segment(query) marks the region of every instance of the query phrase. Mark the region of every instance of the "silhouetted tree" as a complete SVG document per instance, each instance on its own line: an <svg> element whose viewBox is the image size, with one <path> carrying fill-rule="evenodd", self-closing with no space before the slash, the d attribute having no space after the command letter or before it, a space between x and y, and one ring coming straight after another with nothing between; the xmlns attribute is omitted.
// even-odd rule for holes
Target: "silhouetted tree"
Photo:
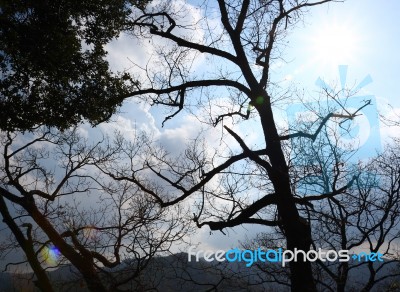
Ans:
<svg viewBox="0 0 400 292"><path fill-rule="evenodd" d="M0 2L0 113L0 129L13 130L27 130L39 125L55 126L64 129L85 119L94 124L109 119L123 100L127 92L132 90L135 83L127 73L115 74L110 71L104 46L124 30L124 24L132 10L142 8L149 1L127 0L110 1L106 0L97 1L89 0L78 1L64 0L49 1L45 0L29 1L4 0Z"/></svg>
<svg viewBox="0 0 400 292"><path fill-rule="evenodd" d="M102 169L114 178L134 182L145 192L153 196L162 208L192 199L197 203L193 218L198 227L208 226L212 230L221 230L243 224L261 224L267 226L280 226L285 236L287 248L291 250L295 248L308 252L312 243L310 223L301 216L299 211L307 199L298 200L292 187L290 170L283 149L284 142L299 137L315 140L321 128L311 133L303 131L289 134L278 130L274 114L276 101L285 97L289 92L278 91L273 81L271 67L272 63L279 58L284 38L288 30L302 20L303 15L310 7L334 1L285 1L281 0L261 1L205 1L200 5L206 15L193 21L186 19L190 8L178 7L172 2L163 1L146 9L131 18L128 24L136 36L151 40L155 45L156 66L137 67L144 71L137 90L131 92L129 96L147 100L153 104L171 108L172 112L165 119L163 124L183 111L191 112L202 122L212 127L221 126L221 141L226 142L226 148L213 151L202 147L197 139L180 157L173 157L162 149L152 148L152 157L140 165L133 165L124 171L116 172L110 167ZM316 289L310 262L300 260L290 263L292 291L312 291ZM259 149L255 149L246 143L244 136L227 124L230 120L235 124L243 121L244 126L250 117L256 117L259 129L252 124L245 132L256 132L264 144ZM331 119L354 119L358 111L350 112L339 106L324 115L318 115L316 122L322 127ZM319 194L317 200L322 200L342 192L349 186L348 182L332 192ZM202 58L208 66L195 72L193 59ZM234 150L234 143L242 150ZM359 107L367 106L368 102Z"/></svg>
<svg viewBox="0 0 400 292"><path fill-rule="evenodd" d="M187 231L187 227L181 219L184 210L162 209L153 198L144 193L135 185L129 182L112 180L98 171L94 164L99 162L106 163L111 157L102 154L108 153L111 146L104 141L91 144L77 133L77 129L61 132L41 128L34 133L22 135L8 132L2 134L2 163L0 171L0 214L24 253L37 278L36 285L43 291L52 291L52 285L44 272L47 268L70 263L82 276L91 291L116 291L137 278L155 254L169 251L172 243L181 240ZM141 144L139 140L134 143L138 148Z"/></svg>
<svg viewBox="0 0 400 292"><path fill-rule="evenodd" d="M310 222L312 230L312 245L314 249L333 250L348 250L357 254L361 252L372 253L380 253L384 261L369 260L364 257L349 262L327 261L317 260L313 265L314 277L320 291L346 291L351 290L368 291L386 286L394 278L399 276L398 266L399 262L398 249L400 214L400 190L399 153L395 143L388 144L384 152L363 162L351 165L349 159L356 154L356 150L343 149L343 144L339 148L340 135L333 139L328 133L333 130L326 128L320 132L321 137L312 143L305 141L296 143L290 148L296 155L296 165L292 165L293 190L295 190L298 201L303 207L299 209L300 214ZM255 238L244 243L244 247L251 248L275 249L284 247L285 236L278 227L273 230L260 234ZM271 282L286 286L290 286L290 277L285 268L278 265L256 263L257 267L260 271L260 282ZM323 200L319 200L320 195L312 195L324 189L326 193L340 188L350 181L352 185L336 194L332 192Z"/></svg>

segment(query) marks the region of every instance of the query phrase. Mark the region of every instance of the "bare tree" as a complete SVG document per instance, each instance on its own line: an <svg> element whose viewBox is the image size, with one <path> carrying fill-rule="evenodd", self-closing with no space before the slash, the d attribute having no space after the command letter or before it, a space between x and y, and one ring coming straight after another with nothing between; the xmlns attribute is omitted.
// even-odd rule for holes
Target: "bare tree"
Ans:
<svg viewBox="0 0 400 292"><path fill-rule="evenodd" d="M90 291L117 291L134 282L156 253L168 252L173 242L182 239L188 229L181 219L184 210L161 209L155 200L144 193L134 184L124 181L114 181L97 170L95 163L107 161L110 157L106 155L111 147L106 140L91 144L74 129L62 133L51 129L40 128L35 132L26 134L2 133L3 161L1 166L0 211L4 221L16 239L37 278L36 285L43 291L54 291L45 270L65 264L71 264L81 275ZM47 250L55 259L49 263L43 252ZM135 146L140 147L139 141Z"/></svg>
<svg viewBox="0 0 400 292"><path fill-rule="evenodd" d="M273 62L281 57L280 53L286 33L299 22L310 7L336 1L284 1L280 0L262 1L220 1L204 1L201 7L209 15L191 22L185 17L190 13L168 1L149 7L133 16L129 23L133 33L155 45L157 64L148 63L145 67L136 66L144 72L136 90L126 96L147 99L152 104L165 106L172 109L171 114L166 117L163 124L183 111L191 112L202 122L212 127L221 127L221 141L225 141L225 148L213 151L193 144L180 157L173 157L163 150L152 148L154 154L142 165L132 165L130 171L119 172L105 166L104 171L114 178L135 183L143 191L153 196L160 206L167 207L191 199L195 202L194 221L198 227L208 226L212 230L221 230L243 224L259 224L267 226L280 226L285 236L287 249L298 249L308 252L312 243L310 224L300 214L301 206L307 203L304 199L297 198L292 186L290 170L283 149L284 142L299 137L315 140L323 126L332 118L351 119L356 118L358 110L351 113L341 106L323 115L319 115L316 121L319 125L314 133L304 131L285 133L278 130L274 114L276 102L289 96L288 91L279 91L273 81L271 66ZM292 291L312 291L316 290L311 263L301 260L290 263ZM250 117L255 118L259 126L258 134L263 141L258 150L247 144L243 135L226 124L230 122L234 125L242 121L244 125ZM315 200L322 200L340 194L349 187L348 182L331 192L322 192L315 196ZM194 60L203 57L208 66L196 75ZM360 105L360 109L366 106L367 102ZM256 130L252 123L252 132Z"/></svg>
<svg viewBox="0 0 400 292"><path fill-rule="evenodd" d="M364 255L348 262L326 261L317 260L313 265L313 269L317 286L320 290L329 291L369 291L373 288L381 288L389 286L392 280L399 276L398 267L399 262L398 249L400 214L400 190L399 153L395 144L388 144L384 152L366 161L351 165L349 159L355 151L339 147L337 143L341 138L332 139L326 128L321 131L321 135L314 143L298 142L291 148L296 155L296 167L292 166L292 174L296 196L303 207L299 210L303 217L310 223L313 230L312 237L312 245L314 249L332 250L337 252L341 250L348 250L358 254L362 252L379 254L384 261L371 260ZM244 247L249 248L261 247L265 249L275 249L282 247L285 236L278 227L269 232L260 234L255 238L244 243ZM289 284L289 276L284 268L278 265L257 264L256 266L261 272L260 277L262 283L271 282L280 284L283 288ZM314 200L320 196L311 195L315 192L331 192L346 184L346 182L351 182L350 186L338 194L329 196L324 200Z"/></svg>
<svg viewBox="0 0 400 292"><path fill-rule="evenodd" d="M299 142L292 145L292 150L296 148L304 148L296 153L302 164L291 168L294 172L292 176L297 178L294 182L293 189L297 191L300 202L304 203L304 208L301 212L308 220L313 227L313 245L315 249L319 247L329 250L350 250L356 252L379 253L385 258L385 262L375 262L363 257L357 261L334 263L317 261L318 267L316 274L321 275L320 282L328 290L343 291L350 288L352 284L347 281L350 274L367 268L368 281L361 280L355 281L358 288L368 292L372 287L399 275L395 268L398 263L397 248L397 242L400 236L399 227L399 168L398 152L394 143L387 145L385 150L366 160L354 159L357 154L357 139L352 140L347 144L341 143L341 136L336 129L325 126L318 139L313 143ZM324 200L312 194L322 191L329 194ZM341 129L348 133L351 129L340 123Z"/></svg>

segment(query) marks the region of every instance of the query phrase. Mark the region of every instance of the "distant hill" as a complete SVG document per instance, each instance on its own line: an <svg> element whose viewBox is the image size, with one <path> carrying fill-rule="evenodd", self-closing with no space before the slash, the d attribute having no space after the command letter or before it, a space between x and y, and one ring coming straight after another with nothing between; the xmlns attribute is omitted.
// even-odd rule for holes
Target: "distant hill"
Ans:
<svg viewBox="0 0 400 292"><path fill-rule="evenodd" d="M268 291L289 291L289 288L275 283L264 282L263 273L255 267L246 267L244 263L208 262L202 260L195 262L194 256L189 263L187 253L182 253L161 257L155 257L138 277L119 287L123 290L138 291L193 291ZM48 273L57 291L64 292L76 291L81 292L89 291L77 271L71 266L66 265ZM22 291L30 292L39 291L34 287L32 274L23 274L1 273L0 278L0 292ZM348 281L349 285L348 291L358 291L361 286L367 280L368 272L366 265L355 269L351 270ZM132 272L131 267L136 265L134 261L126 260L118 268L105 270L102 276L104 282L109 281L106 273L110 273L117 277L122 277ZM390 283L396 282L400 283L400 277L395 279L391 278L381 282L373 291L400 291L400 286L393 285L389 288ZM397 267L393 266L383 267L380 273L387 274L391 269ZM277 264L267 263L278 268Z"/></svg>

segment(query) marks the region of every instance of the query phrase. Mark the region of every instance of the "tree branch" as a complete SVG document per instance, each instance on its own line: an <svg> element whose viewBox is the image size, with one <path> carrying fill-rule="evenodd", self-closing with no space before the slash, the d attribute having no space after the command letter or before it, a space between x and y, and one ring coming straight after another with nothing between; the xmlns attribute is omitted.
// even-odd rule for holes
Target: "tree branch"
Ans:
<svg viewBox="0 0 400 292"><path fill-rule="evenodd" d="M260 224L268 226L278 226L280 221L271 221L262 219L252 218L251 217L263 208L267 206L272 204L276 204L277 195L274 193L267 195L260 199L254 202L249 206L241 211L239 215L233 219L230 220L217 222L213 221L208 221L199 223L197 217L194 218L194 221L200 229L204 224L209 226L211 230L221 230L228 227L233 227L242 224L246 223L253 224Z"/></svg>

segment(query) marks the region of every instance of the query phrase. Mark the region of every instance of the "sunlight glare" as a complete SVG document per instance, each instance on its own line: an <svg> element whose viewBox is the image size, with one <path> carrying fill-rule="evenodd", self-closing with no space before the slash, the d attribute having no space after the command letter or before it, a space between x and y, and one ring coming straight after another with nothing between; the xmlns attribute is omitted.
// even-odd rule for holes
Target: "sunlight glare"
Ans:
<svg viewBox="0 0 400 292"><path fill-rule="evenodd" d="M317 62L337 66L337 64L345 64L349 63L355 59L359 53L360 47L360 43L359 34L355 31L354 26L352 26L347 23L338 23L334 22L318 27L312 36L310 41L312 53Z"/></svg>

